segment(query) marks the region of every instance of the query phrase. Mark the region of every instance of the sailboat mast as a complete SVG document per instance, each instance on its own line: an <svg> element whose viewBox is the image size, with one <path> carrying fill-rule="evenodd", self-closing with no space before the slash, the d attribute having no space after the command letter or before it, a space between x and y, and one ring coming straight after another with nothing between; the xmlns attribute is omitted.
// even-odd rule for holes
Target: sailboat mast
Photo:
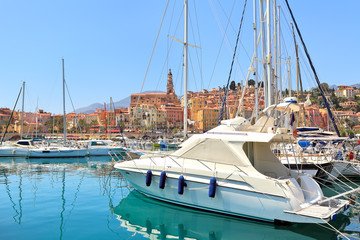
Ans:
<svg viewBox="0 0 360 240"><path fill-rule="evenodd" d="M288 57L288 79L289 83L288 81L289 87L289 97L292 97L292 90L291 75L291 66L290 57Z"/></svg>
<svg viewBox="0 0 360 240"><path fill-rule="evenodd" d="M253 21L254 39L254 59L258 59L257 58L257 19L256 4L256 0L253 0ZM254 63L255 64L254 69L255 90L255 105L256 121L258 118L258 65L257 60L255 60Z"/></svg>
<svg viewBox="0 0 360 240"><path fill-rule="evenodd" d="M108 129L107 120L107 116L106 103L104 103L104 112L105 122L104 120L105 124L105 138L108 138Z"/></svg>
<svg viewBox="0 0 360 240"><path fill-rule="evenodd" d="M62 66L63 82L63 122L64 134L63 139L64 137L64 142L66 142L66 118L65 101L65 80L64 63L64 59L62 59Z"/></svg>
<svg viewBox="0 0 360 240"><path fill-rule="evenodd" d="M273 98L274 104L278 104L278 83L277 85L278 77L277 78L278 70L278 65L276 61L277 61L277 17L276 10L277 12L276 5L276 0L273 0L273 27L274 35L273 33L274 38L274 42L273 40L274 46L274 59L273 57L274 67L273 86Z"/></svg>
<svg viewBox="0 0 360 240"><path fill-rule="evenodd" d="M20 136L22 140L23 137L23 126L24 120L23 122L24 118L24 105L25 89L25 80L23 83L22 92L23 90L22 99L22 106L21 121L21 128L20 132L21 130Z"/></svg>
<svg viewBox="0 0 360 240"><path fill-rule="evenodd" d="M265 34L265 30L264 21L265 23L264 16L263 1L261 0L259 0L259 4L260 20L260 27L261 35L262 49L263 67L263 78L262 76L263 82L263 91L265 104L265 108L269 106L268 99L266 96L266 94L268 90L267 78L266 61L266 51Z"/></svg>
<svg viewBox="0 0 360 240"><path fill-rule="evenodd" d="M187 87L188 71L187 67L188 55L188 44L187 46L188 38L188 5L187 0L184 0L184 121L184 138L188 137L187 136L187 118L188 120L187 113Z"/></svg>
<svg viewBox="0 0 360 240"><path fill-rule="evenodd" d="M271 58L271 35L270 16L270 0L267 0L266 13L266 28L267 36L266 34L267 40L267 53L266 60L267 80L267 93L268 103L270 107L273 103L273 97L272 90L273 92L272 83L272 77Z"/></svg>
<svg viewBox="0 0 360 240"><path fill-rule="evenodd" d="M112 106L113 102L112 104L112 97L110 97L110 102L109 111L108 124L110 128L109 135L109 139L111 139L111 132L112 126L111 128L112 124L111 117L110 118L111 114L110 116L112 110L113 110L115 114L115 109L116 108L112 109L113 104Z"/></svg>
<svg viewBox="0 0 360 240"><path fill-rule="evenodd" d="M39 113L38 104L38 97L37 99L36 114L36 130L35 135L36 133L36 139L38 135L38 111Z"/></svg>
<svg viewBox="0 0 360 240"><path fill-rule="evenodd" d="M277 43L278 53L279 51L277 62L278 60L278 65L279 69L278 73L279 79L278 77L279 85L279 94L280 102L282 99L282 82L281 65L281 56L280 33L281 30L280 25L280 7L278 4L277 9L278 9L277 14L277 22L278 28L277 35L277 39L278 45Z"/></svg>

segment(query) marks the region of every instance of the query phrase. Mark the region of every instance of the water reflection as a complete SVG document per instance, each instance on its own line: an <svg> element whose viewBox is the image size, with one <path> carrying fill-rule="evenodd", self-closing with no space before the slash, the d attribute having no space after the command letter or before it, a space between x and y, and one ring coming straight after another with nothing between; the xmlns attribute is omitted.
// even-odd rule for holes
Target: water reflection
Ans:
<svg viewBox="0 0 360 240"><path fill-rule="evenodd" d="M17 239L27 237L26 231L32 231L27 228L33 228L33 231L38 233L42 226L48 226L40 232L49 231L49 238L54 238L65 239L69 224L71 222L70 226L77 225L81 228L85 226L81 221L90 217L87 215L78 215L75 213L83 208L88 208L94 204L93 208L97 208L98 203L102 198L102 202L109 200L116 199L117 193L113 188L123 185L121 175L114 169L110 158L104 157L92 158L40 159L10 158L0 158L0 210L2 217L0 220L1 229L12 229L14 230L0 231L0 239ZM104 208L100 214L110 214ZM34 235L33 239L41 239L41 237ZM73 219L79 219L75 224ZM23 226L18 228L14 224ZM23 223L23 218L28 220ZM107 209L113 208L113 206L109 206ZM94 214L90 211L86 214ZM44 235L43 239L48 239Z"/></svg>
<svg viewBox="0 0 360 240"><path fill-rule="evenodd" d="M153 239L164 239L168 238L189 239L209 239L213 240L228 239L312 239L336 239L337 233L334 232L318 225L300 224L295 224L291 226L276 226L271 224L242 220L236 218L220 216L220 215L199 211L170 204L148 198L133 190L128 196L120 201L119 205L115 207L114 212L118 217L121 226L132 232L140 234L145 237ZM342 214L334 224L335 227L341 231L348 223L348 218Z"/></svg>
<svg viewBox="0 0 360 240"><path fill-rule="evenodd" d="M340 236L336 232L317 225L305 225L297 224L290 226L277 226L258 222L248 221L190 209L166 203L148 198L130 189L123 177L114 169L110 157L93 157L89 158L41 159L9 158L0 158L0 227L7 231L0 231L0 239L67 239L71 238L80 239L137 239L141 238L160 239L210 239L214 240L233 239L334 239ZM352 221L349 226L349 218L343 215L339 216L333 224L338 230L353 234L357 234L359 212L357 208L351 208L347 213Z"/></svg>

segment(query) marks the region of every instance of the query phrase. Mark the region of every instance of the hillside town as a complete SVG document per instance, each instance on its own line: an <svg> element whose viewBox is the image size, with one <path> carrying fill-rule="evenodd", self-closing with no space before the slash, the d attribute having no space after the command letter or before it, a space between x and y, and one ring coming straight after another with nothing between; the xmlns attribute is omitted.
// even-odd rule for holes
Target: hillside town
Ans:
<svg viewBox="0 0 360 240"><path fill-rule="evenodd" d="M171 69L168 71L166 92L131 94L130 106L126 108L106 109L106 103L102 109L98 108L92 113L88 114L71 112L66 115L66 125L68 133L88 137L93 134L100 136L116 135L122 133L145 133L154 132L174 134L182 130L184 122L183 115L183 101L175 94ZM225 104L223 104L226 89L221 87L195 92L188 91L188 122L189 131L196 133L204 132L217 126L221 109L225 105L222 119L234 118L238 110L243 89L240 84L232 83L227 93ZM16 111L12 112L9 108L0 108L0 115L1 133L5 133L6 127L8 133L21 134L21 123L23 118L23 135L32 137L63 133L63 115L57 115L41 110L33 113ZM324 83L320 86L327 93L326 97L332 105L333 111L343 135L360 132L359 122L360 116L360 88L343 85L337 86L337 90L330 89L328 84ZM305 119L301 116L303 124L309 127L319 127L325 130L333 131L332 126L318 88L314 88L299 95L293 90L292 95L298 97L299 101L304 101L308 97L311 101L311 105L304 108ZM255 102L255 86L254 81L250 80L248 86L244 91L240 109L241 116L248 118L253 114ZM258 92L259 96L258 109L262 110L264 106L263 88L259 85ZM289 94L287 88L283 94Z"/></svg>

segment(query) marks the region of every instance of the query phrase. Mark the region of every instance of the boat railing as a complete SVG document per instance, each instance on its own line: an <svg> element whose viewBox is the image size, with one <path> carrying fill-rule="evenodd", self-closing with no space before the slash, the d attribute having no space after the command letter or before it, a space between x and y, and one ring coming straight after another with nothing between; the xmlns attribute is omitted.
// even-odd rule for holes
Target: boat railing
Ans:
<svg viewBox="0 0 360 240"><path fill-rule="evenodd" d="M116 151L108 151L109 156L111 157L113 162L118 162L131 160L135 159L126 151L120 152L120 156L118 155Z"/></svg>
<svg viewBox="0 0 360 240"><path fill-rule="evenodd" d="M233 171L227 176L223 179L227 179L233 175L238 172L238 173L242 173L248 176L248 174L244 171L237 165L233 164L223 163L212 162L212 161L195 158L192 158L186 157L187 160L190 160L195 161L199 163L215 176L218 168L217 167L218 164L230 166L237 169ZM167 158L164 162L164 167L166 164L166 160L168 159L172 161L174 163L180 168L184 169L184 163L181 163L181 159L185 159L184 157L180 156L163 153L164 154L159 153L155 155L157 156L147 156L150 160L155 166L159 166L154 159L156 157L167 157ZM210 164L214 166L213 168L212 168L208 165ZM240 178L242 176L239 174Z"/></svg>

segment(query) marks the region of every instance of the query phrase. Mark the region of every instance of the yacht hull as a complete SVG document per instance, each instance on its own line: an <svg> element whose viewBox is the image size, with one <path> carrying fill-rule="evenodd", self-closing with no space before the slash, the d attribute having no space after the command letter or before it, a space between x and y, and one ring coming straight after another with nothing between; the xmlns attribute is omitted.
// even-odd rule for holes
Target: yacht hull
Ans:
<svg viewBox="0 0 360 240"><path fill-rule="evenodd" d="M209 197L209 187L210 177L198 177L200 176L185 177L186 186L183 194L178 194L178 179L181 174L168 174L166 180L164 189L159 188L160 177L160 173L153 173L151 185L146 187L146 174L140 172L125 170L119 170L136 190L149 197L175 204L207 211L267 222L274 222L278 221L298 223L322 223L329 221L334 212L322 218L314 217L307 217L291 213L291 207L290 200L286 196L266 194L250 190L244 190L239 184L237 187L236 183L225 181L218 181L216 185L216 190L214 198ZM344 210L341 206L337 211Z"/></svg>
<svg viewBox="0 0 360 240"><path fill-rule="evenodd" d="M89 148L88 151L88 155L91 156L108 156L109 154L109 152L118 154L119 152L120 154L125 151L123 148Z"/></svg>

